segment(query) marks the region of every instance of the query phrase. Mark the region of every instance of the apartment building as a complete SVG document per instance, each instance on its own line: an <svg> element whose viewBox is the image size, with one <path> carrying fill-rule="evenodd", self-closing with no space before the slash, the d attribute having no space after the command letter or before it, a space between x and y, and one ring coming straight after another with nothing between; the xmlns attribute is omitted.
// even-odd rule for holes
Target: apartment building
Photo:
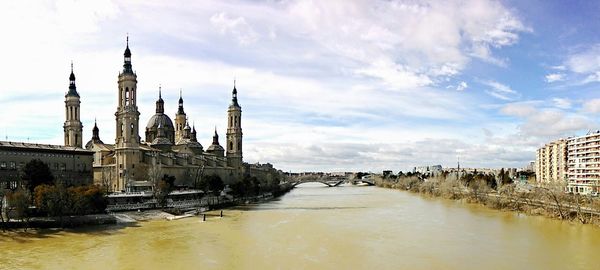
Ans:
<svg viewBox="0 0 600 270"><path fill-rule="evenodd" d="M563 139L559 139L559 140L549 143L537 150L535 166L536 166L536 181L541 184L560 183L560 182L565 183L567 180L568 163L567 146L567 140Z"/></svg>
<svg viewBox="0 0 600 270"><path fill-rule="evenodd" d="M600 131L595 131L587 134L588 135L568 139L567 147L568 151L568 177L567 190L571 192L584 194L595 193L599 191L600 171Z"/></svg>

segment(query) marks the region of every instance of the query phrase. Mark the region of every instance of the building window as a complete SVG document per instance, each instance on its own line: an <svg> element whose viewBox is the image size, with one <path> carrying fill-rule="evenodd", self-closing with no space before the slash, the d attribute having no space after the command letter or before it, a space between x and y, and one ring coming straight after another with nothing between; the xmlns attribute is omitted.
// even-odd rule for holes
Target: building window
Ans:
<svg viewBox="0 0 600 270"><path fill-rule="evenodd" d="M10 162L10 167L8 168L13 169L17 168L16 167L16 163L14 162Z"/></svg>
<svg viewBox="0 0 600 270"><path fill-rule="evenodd" d="M6 162L2 162L1 164L0 162L0 169L6 169L7 165Z"/></svg>

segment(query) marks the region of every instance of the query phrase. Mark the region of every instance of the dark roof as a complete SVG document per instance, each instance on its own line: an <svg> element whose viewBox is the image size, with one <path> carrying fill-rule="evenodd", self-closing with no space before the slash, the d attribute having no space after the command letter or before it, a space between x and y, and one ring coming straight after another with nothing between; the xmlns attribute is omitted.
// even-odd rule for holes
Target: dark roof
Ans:
<svg viewBox="0 0 600 270"><path fill-rule="evenodd" d="M174 130L174 126L169 116L163 113L157 113L151 117L148 122L146 128L149 129L158 128L158 124L162 124L164 129L169 130Z"/></svg>
<svg viewBox="0 0 600 270"><path fill-rule="evenodd" d="M82 148L68 146L56 145L44 144L30 143L20 142L4 141L0 141L0 149L7 150L25 150L32 151L55 152L76 152L82 154L93 154L93 151L89 151Z"/></svg>
<svg viewBox="0 0 600 270"><path fill-rule="evenodd" d="M128 46L128 44L127 44L124 54L125 57L131 57L131 52Z"/></svg>
<svg viewBox="0 0 600 270"><path fill-rule="evenodd" d="M211 152L214 151L224 151L224 149L221 145L217 144L212 144L208 147L207 151Z"/></svg>

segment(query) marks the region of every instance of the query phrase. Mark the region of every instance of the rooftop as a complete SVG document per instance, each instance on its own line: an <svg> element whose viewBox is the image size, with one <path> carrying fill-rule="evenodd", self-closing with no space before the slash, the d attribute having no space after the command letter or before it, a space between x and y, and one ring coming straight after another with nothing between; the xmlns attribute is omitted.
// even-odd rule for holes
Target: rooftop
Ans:
<svg viewBox="0 0 600 270"><path fill-rule="evenodd" d="M0 141L0 149L20 149L27 150L25 149L39 150L62 151L78 152L85 153L94 153L91 151L89 151L82 148L68 146L56 145L45 144L31 143L20 142L6 141Z"/></svg>

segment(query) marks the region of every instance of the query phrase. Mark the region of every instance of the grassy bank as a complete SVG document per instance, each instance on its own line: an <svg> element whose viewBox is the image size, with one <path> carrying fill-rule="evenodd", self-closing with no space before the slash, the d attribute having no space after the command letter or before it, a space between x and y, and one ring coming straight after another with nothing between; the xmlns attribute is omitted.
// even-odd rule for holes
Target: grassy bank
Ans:
<svg viewBox="0 0 600 270"><path fill-rule="evenodd" d="M467 182L443 176L431 177L425 180L415 176L403 176L395 179L387 179L380 177L375 177L375 184L380 187L396 189L413 192L432 197L439 197L484 205L493 209L522 212L531 215L539 215L557 219L596 225L600 225L600 199L574 194L564 193L564 187L559 185L548 186L525 189L513 183L500 185L492 189L485 181L476 179Z"/></svg>

